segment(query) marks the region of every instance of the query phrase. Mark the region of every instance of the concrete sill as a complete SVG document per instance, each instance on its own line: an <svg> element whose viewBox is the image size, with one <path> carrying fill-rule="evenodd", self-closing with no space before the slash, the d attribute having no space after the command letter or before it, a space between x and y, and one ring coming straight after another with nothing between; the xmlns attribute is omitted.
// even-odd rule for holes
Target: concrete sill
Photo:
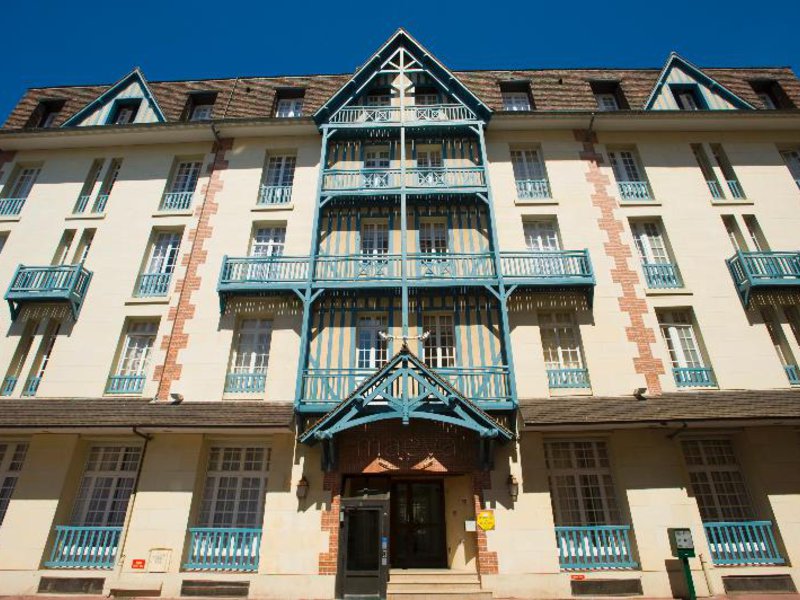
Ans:
<svg viewBox="0 0 800 600"><path fill-rule="evenodd" d="M657 297L662 296L671 296L675 295L680 296L693 295L693 292L689 289L684 287L684 288L656 289L645 289L646 296L653 296Z"/></svg>
<svg viewBox="0 0 800 600"><path fill-rule="evenodd" d="M126 305L161 305L168 304L170 299L168 295L164 297L131 297L123 303Z"/></svg>
<svg viewBox="0 0 800 600"><path fill-rule="evenodd" d="M624 207L658 207L662 206L661 201L657 200L619 200L619 206Z"/></svg>
<svg viewBox="0 0 800 600"><path fill-rule="evenodd" d="M223 393L222 398L223 402L252 401L266 401L264 396L265 392L258 392L254 393Z"/></svg>
<svg viewBox="0 0 800 600"><path fill-rule="evenodd" d="M188 210L174 211L158 211L152 214L152 218L178 217L191 217L194 213L194 209L186 209Z"/></svg>
<svg viewBox="0 0 800 600"><path fill-rule="evenodd" d="M15 215L13 216L1 216L0 218L0 222L16 222L20 221L20 215Z"/></svg>
<svg viewBox="0 0 800 600"><path fill-rule="evenodd" d="M559 397L579 396L584 397L593 395L592 388L555 388L549 390L549 395L554 398Z"/></svg>
<svg viewBox="0 0 800 600"><path fill-rule="evenodd" d="M274 205L258 205L255 207L251 208L251 212L269 212L287 210L294 210L294 203L286 203L288 204Z"/></svg>
<svg viewBox="0 0 800 600"><path fill-rule="evenodd" d="M71 221L72 220L98 220L105 219L107 213L103 212L104 213L96 213L76 214L72 214L65 217L65 220Z"/></svg>
<svg viewBox="0 0 800 600"><path fill-rule="evenodd" d="M717 200L712 200L711 203L712 206L726 207L727 206L745 206L754 205L754 201L749 199L740 199L724 200L721 199Z"/></svg>
<svg viewBox="0 0 800 600"><path fill-rule="evenodd" d="M529 199L521 199L517 198L514 202L515 206L525 206L558 205L559 201L553 198Z"/></svg>

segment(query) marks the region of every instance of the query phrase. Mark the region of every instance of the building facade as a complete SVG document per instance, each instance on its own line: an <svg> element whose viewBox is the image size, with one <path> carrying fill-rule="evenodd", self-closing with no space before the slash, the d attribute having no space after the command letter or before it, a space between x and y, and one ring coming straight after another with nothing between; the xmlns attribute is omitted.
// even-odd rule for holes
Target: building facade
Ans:
<svg viewBox="0 0 800 600"><path fill-rule="evenodd" d="M88 594L278 598L397 597L521 598L614 595L678 596L688 593L672 530L689 529L695 550L687 562L698 595L795 590L800 553L800 160L800 82L789 68L701 69L673 53L662 70L451 71L402 29L353 74L148 83L138 68L113 85L30 89L0 129L0 280L7 281L8 313L2 313L0 415L0 594Z"/></svg>

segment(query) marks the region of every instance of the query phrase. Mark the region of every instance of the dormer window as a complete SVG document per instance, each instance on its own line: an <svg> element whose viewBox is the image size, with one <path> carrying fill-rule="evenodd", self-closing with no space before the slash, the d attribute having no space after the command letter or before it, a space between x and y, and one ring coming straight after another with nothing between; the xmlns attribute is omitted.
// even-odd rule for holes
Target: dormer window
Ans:
<svg viewBox="0 0 800 600"><path fill-rule="evenodd" d="M671 89L679 109L688 111L705 110L706 106L696 86L672 85Z"/></svg>
<svg viewBox="0 0 800 600"><path fill-rule="evenodd" d="M783 109L791 109L795 107L778 82L773 80L755 80L750 82L752 88L759 98L764 109L770 110Z"/></svg>
<svg viewBox="0 0 800 600"><path fill-rule="evenodd" d="M30 128L50 128L54 126L55 120L63 108L65 100L44 100L39 102L30 119L26 126Z"/></svg>
<svg viewBox="0 0 800 600"><path fill-rule="evenodd" d="M286 89L277 91L275 116L278 118L296 118L302 116L305 89Z"/></svg>
<svg viewBox="0 0 800 600"><path fill-rule="evenodd" d="M184 120L191 121L200 121L211 120L213 116L213 109L217 96L217 92L209 92L207 93L195 93L189 94L185 111L184 112Z"/></svg>
<svg viewBox="0 0 800 600"><path fill-rule="evenodd" d="M530 83L526 81L524 82L505 82L500 84L501 95L503 103L503 110L510 111L528 111L532 110L533 105L530 92Z"/></svg>
<svg viewBox="0 0 800 600"><path fill-rule="evenodd" d="M135 99L133 100L126 100L116 102L112 109L108 123L108 124L121 125L133 123L136 117L141 103L141 99Z"/></svg>
<svg viewBox="0 0 800 600"><path fill-rule="evenodd" d="M374 90L366 96L365 103L368 106L381 107L386 106L390 106L391 102L391 93L387 90Z"/></svg>
<svg viewBox="0 0 800 600"><path fill-rule="evenodd" d="M591 81L590 85L596 101L599 111L615 111L629 108L618 81Z"/></svg>

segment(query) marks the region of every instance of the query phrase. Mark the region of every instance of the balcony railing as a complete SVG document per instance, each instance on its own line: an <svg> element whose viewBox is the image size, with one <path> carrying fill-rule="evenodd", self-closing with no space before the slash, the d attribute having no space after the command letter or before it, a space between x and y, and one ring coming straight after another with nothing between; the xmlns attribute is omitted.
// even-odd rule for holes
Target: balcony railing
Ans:
<svg viewBox="0 0 800 600"><path fill-rule="evenodd" d="M547 369L547 375L549 388L553 389L566 388L590 388L590 383L588 370L584 368L562 368L558 369Z"/></svg>
<svg viewBox="0 0 800 600"><path fill-rule="evenodd" d="M73 214L78 214L83 213L86 209L90 200L90 195L80 195L73 209Z"/></svg>
<svg viewBox="0 0 800 600"><path fill-rule="evenodd" d="M400 121L400 106L352 106L342 108L330 117L330 124L351 125L363 125L374 124L397 123Z"/></svg>
<svg viewBox="0 0 800 600"><path fill-rule="evenodd" d="M600 569L618 569L635 568L638 563L634 560L630 537L630 525L597 525L595 526L559 526L555 528L560 567L569 570Z"/></svg>
<svg viewBox="0 0 800 600"><path fill-rule="evenodd" d="M96 199L92 209L92 213L103 213L106 209L107 204L109 196L108 194L99 194Z"/></svg>
<svg viewBox="0 0 800 600"><path fill-rule="evenodd" d="M800 385L800 370L797 365L785 365L784 369L788 379L791 385Z"/></svg>
<svg viewBox="0 0 800 600"><path fill-rule="evenodd" d="M77 265L62 265L38 267L19 265L13 277L5 296L11 308L12 317L16 318L23 302L44 302L65 301L69 303L72 309L73 315L76 319L85 297L92 274L79 264Z"/></svg>
<svg viewBox="0 0 800 600"><path fill-rule="evenodd" d="M349 191L398 190L401 186L401 169L367 168L369 169L331 169L324 171L322 189L330 192Z"/></svg>
<svg viewBox="0 0 800 600"><path fill-rule="evenodd" d="M258 568L262 531L256 528L225 528L203 527L189 529L189 549L187 558L184 568L188 570L229 571L256 571Z"/></svg>
<svg viewBox="0 0 800 600"><path fill-rule="evenodd" d="M458 104L439 104L435 105L415 105L402 107L396 106L352 106L342 108L332 116L329 122L333 124L355 126L364 125L399 124L402 116L406 123L415 125L426 124L436 124L444 122L451 122L472 121L476 119L474 113L465 106Z"/></svg>
<svg viewBox="0 0 800 600"><path fill-rule="evenodd" d="M511 398L508 367L503 366L487 366L483 367L456 367L438 368L434 370L466 397L478 402L508 402ZM334 369L308 369L304 372L302 397L305 402L337 403L349 396L356 387L367 378L374 374L375 369L347 368L338 368Z"/></svg>
<svg viewBox="0 0 800 600"><path fill-rule="evenodd" d="M257 205L262 206L284 205L291 203L292 189L292 185L262 185L259 190Z"/></svg>
<svg viewBox="0 0 800 600"><path fill-rule="evenodd" d="M726 261L737 289L744 303L748 305L752 291L759 288L800 287L800 252L746 252L738 251L736 255Z"/></svg>
<svg viewBox="0 0 800 600"><path fill-rule="evenodd" d="M618 185L620 196L623 200L652 200L652 195L650 191L649 184L645 181L620 181Z"/></svg>
<svg viewBox="0 0 800 600"><path fill-rule="evenodd" d="M45 566L55 568L111 569L115 565L118 547L123 527L67 526L57 526L55 539L49 560L45 562Z"/></svg>
<svg viewBox="0 0 800 600"><path fill-rule="evenodd" d="M549 182L547 179L521 179L516 181L516 186L518 198L525 199L545 199L551 197Z"/></svg>
<svg viewBox="0 0 800 600"><path fill-rule="evenodd" d="M307 281L309 259L305 257L277 256L234 258L226 256L223 260L222 270L220 277L220 286L229 285L261 287L283 283L294 283Z"/></svg>
<svg viewBox="0 0 800 600"><path fill-rule="evenodd" d="M172 273L145 273L138 276L135 292L135 296L144 298L147 297L162 297L167 295L170 285Z"/></svg>
<svg viewBox="0 0 800 600"><path fill-rule="evenodd" d="M329 169L323 173L323 190L329 192L353 192L396 191L404 186L410 190L453 190L482 188L486 186L483 167L446 167L428 168L411 167L406 170L405 179L403 179L401 168Z"/></svg>
<svg viewBox="0 0 800 600"><path fill-rule="evenodd" d="M163 195L159 210L162 211L180 211L189 209L193 200L194 192L168 192Z"/></svg>
<svg viewBox="0 0 800 600"><path fill-rule="evenodd" d="M425 123L435 123L459 121L471 121L476 119L475 114L466 107L460 104L438 104L436 105L418 105L405 107L405 119L407 123L412 123L416 124Z"/></svg>
<svg viewBox="0 0 800 600"><path fill-rule="evenodd" d="M26 381L26 382L21 395L28 397L33 397L35 396L42 379L42 377L38 376L30 376Z"/></svg>
<svg viewBox="0 0 800 600"><path fill-rule="evenodd" d="M724 194L720 185L718 181L714 180L707 180L706 182L708 186L709 190L711 194L714 199L724 199Z"/></svg>
<svg viewBox="0 0 800 600"><path fill-rule="evenodd" d="M643 263L643 270L648 287L652 289L666 289L681 288L683 285L677 265L669 263Z"/></svg>
<svg viewBox="0 0 800 600"><path fill-rule="evenodd" d="M13 216L19 215L25 203L26 198L0 198L0 217Z"/></svg>
<svg viewBox="0 0 800 600"><path fill-rule="evenodd" d="M712 369L708 367L698 367L694 368L674 368L672 369L675 382L678 387L712 387L716 386L716 380Z"/></svg>
<svg viewBox="0 0 800 600"><path fill-rule="evenodd" d="M733 198L736 199L744 199L745 195L741 186L738 180L727 180L727 184Z"/></svg>
<svg viewBox="0 0 800 600"><path fill-rule="evenodd" d="M2 386L0 389L0 396L8 396L12 395L18 381L18 378L15 376L6 376L3 381Z"/></svg>
<svg viewBox="0 0 800 600"><path fill-rule="evenodd" d="M482 188L486 186L483 167L455 167L421 168L407 168L406 175L406 187L412 189L449 189L472 188Z"/></svg>
<svg viewBox="0 0 800 600"><path fill-rule="evenodd" d="M594 284L594 276L588 250L567 250L563 251L544 251L500 252L500 262L504 278L514 282L526 280L558 285L569 284Z"/></svg>
<svg viewBox="0 0 800 600"><path fill-rule="evenodd" d="M235 372L226 374L225 389L225 393L241 393L245 394L260 393L265 391L266 372Z"/></svg>
<svg viewBox="0 0 800 600"><path fill-rule="evenodd" d="M140 394L143 389L145 381L145 375L115 375L109 377L106 388L106 394Z"/></svg>
<svg viewBox="0 0 800 600"><path fill-rule="evenodd" d="M703 523L713 563L717 565L760 565L783 564L784 560L779 552L776 542L771 521L744 521Z"/></svg>

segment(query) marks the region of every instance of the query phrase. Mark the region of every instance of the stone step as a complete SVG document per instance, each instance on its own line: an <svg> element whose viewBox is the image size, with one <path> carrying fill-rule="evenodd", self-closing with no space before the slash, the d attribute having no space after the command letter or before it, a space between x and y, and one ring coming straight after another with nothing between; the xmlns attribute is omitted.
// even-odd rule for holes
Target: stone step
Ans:
<svg viewBox="0 0 800 600"><path fill-rule="evenodd" d="M400 583L388 582L388 593L423 593L440 591L450 593L469 593L482 591L479 582L459 583L455 583L448 581L433 583L407 582Z"/></svg>
<svg viewBox="0 0 800 600"><path fill-rule="evenodd" d="M444 583L453 584L458 583L479 585L480 581L477 573L463 572L443 572L431 573L427 572L419 573L413 573L402 571L391 571L389 579L389 584L402 583L412 583L433 584Z"/></svg>
<svg viewBox="0 0 800 600"><path fill-rule="evenodd" d="M492 600L492 593L488 591L460 593L433 591L428 591L423 593L415 592L407 592L399 593L387 592L387 600L484 600Z"/></svg>

